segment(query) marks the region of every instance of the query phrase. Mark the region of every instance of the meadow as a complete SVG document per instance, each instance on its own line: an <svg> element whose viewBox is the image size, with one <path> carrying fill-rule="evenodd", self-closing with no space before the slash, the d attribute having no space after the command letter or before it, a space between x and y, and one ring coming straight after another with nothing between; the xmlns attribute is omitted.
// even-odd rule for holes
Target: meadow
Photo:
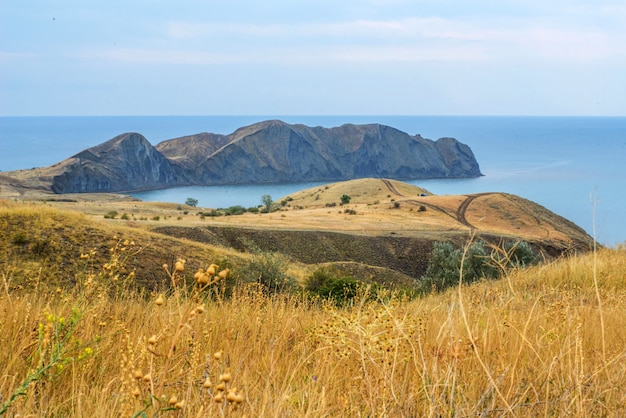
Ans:
<svg viewBox="0 0 626 418"><path fill-rule="evenodd" d="M0 229L3 233L0 304L0 415L64 417L141 417L174 416L200 417L277 416L316 417L355 416L406 417L429 416L624 416L626 407L626 248L616 247L563 258L529 268L509 271L501 280L485 280L414 298L364 287L350 304L339 304L299 292L269 293L251 281L238 280L237 266L244 255L167 237L162 244L146 231L119 226L97 230L97 225L78 215L59 212L54 209L7 204L0 207ZM133 287L133 282L148 283L156 270L166 279L157 286ZM158 260L160 244L180 256ZM36 234L51 227L60 234L54 238ZM303 277L309 273L303 267L289 265ZM152 270L138 264L152 263Z"/></svg>

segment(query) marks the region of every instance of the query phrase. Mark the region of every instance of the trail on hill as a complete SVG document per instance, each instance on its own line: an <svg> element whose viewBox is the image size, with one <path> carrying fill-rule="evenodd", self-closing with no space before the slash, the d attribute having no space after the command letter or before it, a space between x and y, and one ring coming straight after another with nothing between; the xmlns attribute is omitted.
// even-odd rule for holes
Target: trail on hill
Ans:
<svg viewBox="0 0 626 418"><path fill-rule="evenodd" d="M392 182L387 179L381 179L381 180L389 190L391 192L397 196L404 197L404 195L397 190L393 184Z"/></svg>

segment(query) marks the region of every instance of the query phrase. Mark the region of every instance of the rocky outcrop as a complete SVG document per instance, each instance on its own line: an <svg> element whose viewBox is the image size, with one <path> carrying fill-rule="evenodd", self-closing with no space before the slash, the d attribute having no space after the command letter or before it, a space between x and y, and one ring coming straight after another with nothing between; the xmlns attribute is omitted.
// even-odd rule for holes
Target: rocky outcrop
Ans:
<svg viewBox="0 0 626 418"><path fill-rule="evenodd" d="M51 190L56 193L110 192L117 191L128 191L141 189L174 186L184 183L185 177L179 168L154 148L142 135L135 133L128 133L116 137L98 146L85 150L51 168L56 172L51 175Z"/></svg>
<svg viewBox="0 0 626 418"><path fill-rule="evenodd" d="M402 179L459 177L475 177L480 175L479 167L470 149L454 139L447 139L434 142L418 136L412 136L393 128L381 125L346 125L332 129L312 128L301 125L291 125L278 121L269 121L234 132L229 143L201 164L199 171L203 183L222 184L245 182L330 181L344 180L365 177L380 177Z"/></svg>
<svg viewBox="0 0 626 418"><path fill-rule="evenodd" d="M479 166L470 148L452 138L444 138L434 141L405 133L391 127L377 124L359 125L347 124L336 128L310 127L303 125L293 125L274 120L262 122L241 128L229 135L222 135L205 133L167 140L154 147L141 135L136 133L123 134L100 145L83 151L49 168L33 171L37 176L37 184L47 184L53 193L114 192L193 185L276 183L310 181L336 181L368 177L403 179L476 177L481 175Z"/></svg>

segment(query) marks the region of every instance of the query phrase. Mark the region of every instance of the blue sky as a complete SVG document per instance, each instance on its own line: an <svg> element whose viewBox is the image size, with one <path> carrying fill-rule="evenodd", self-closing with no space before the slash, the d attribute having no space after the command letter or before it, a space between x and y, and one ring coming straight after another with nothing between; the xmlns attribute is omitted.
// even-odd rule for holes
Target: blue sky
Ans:
<svg viewBox="0 0 626 418"><path fill-rule="evenodd" d="M390 115L626 115L626 3L621 0L430 1L388 0L291 0L287 1L219 0L105 0L3 0L0 5L0 115Z"/></svg>

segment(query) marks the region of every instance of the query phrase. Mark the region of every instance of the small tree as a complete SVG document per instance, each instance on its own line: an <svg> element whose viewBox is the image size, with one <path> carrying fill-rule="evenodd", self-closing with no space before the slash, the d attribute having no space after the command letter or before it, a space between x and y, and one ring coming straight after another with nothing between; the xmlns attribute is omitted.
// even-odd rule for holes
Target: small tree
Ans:
<svg viewBox="0 0 626 418"><path fill-rule="evenodd" d="M199 204L198 199L192 198L193 197L188 197L185 203L187 205L193 207L195 207Z"/></svg>
<svg viewBox="0 0 626 418"><path fill-rule="evenodd" d="M271 208L273 201L273 200L269 194L264 194L263 196L262 194L261 200L263 204L265 207L267 213L269 213L271 212Z"/></svg>
<svg viewBox="0 0 626 418"><path fill-rule="evenodd" d="M342 205L344 204L348 204L350 202L351 198L351 197L345 194L341 196L340 199Z"/></svg>

